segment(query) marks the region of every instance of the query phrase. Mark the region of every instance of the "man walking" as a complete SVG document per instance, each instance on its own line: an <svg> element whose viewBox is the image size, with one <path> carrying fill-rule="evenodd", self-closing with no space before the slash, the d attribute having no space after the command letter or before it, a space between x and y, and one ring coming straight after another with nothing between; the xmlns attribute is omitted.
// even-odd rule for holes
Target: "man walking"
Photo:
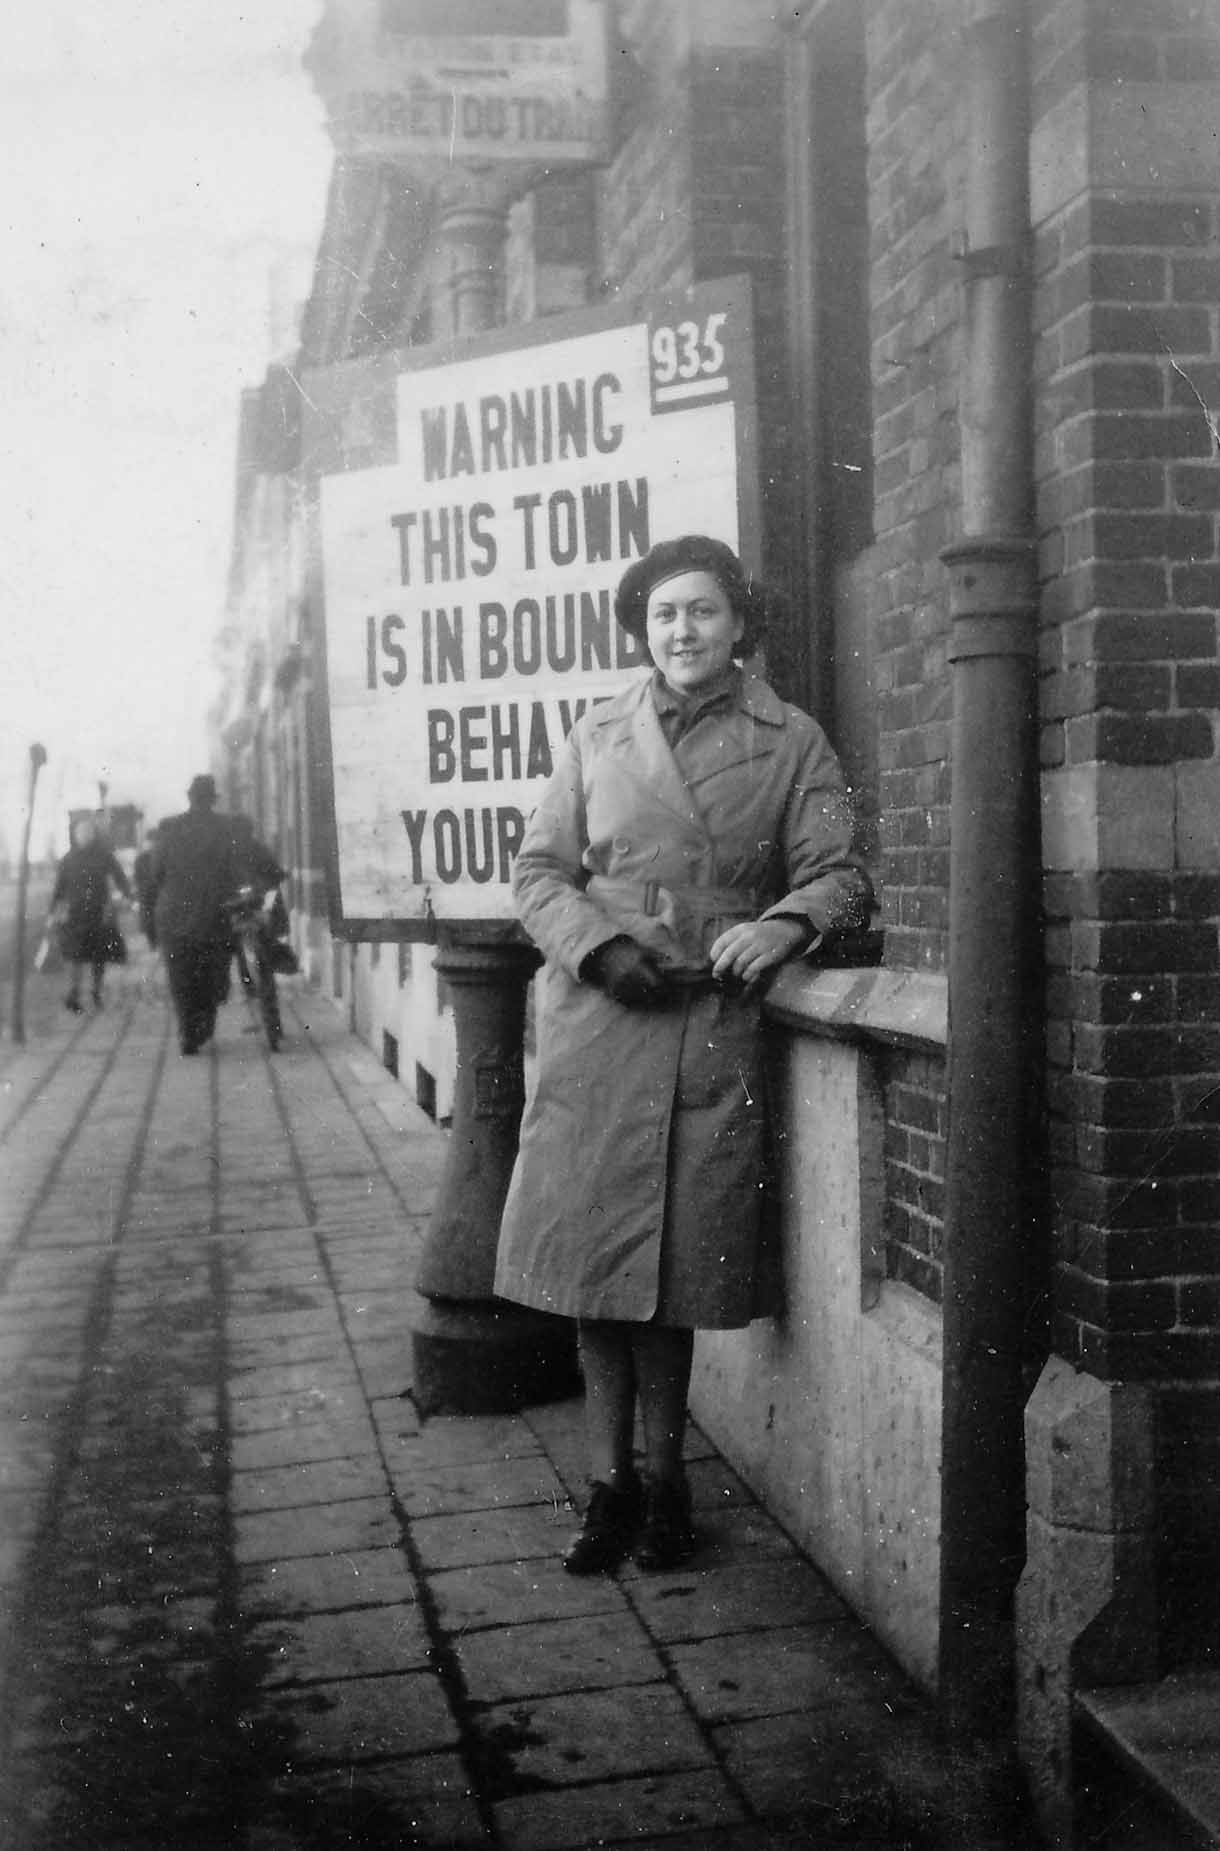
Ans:
<svg viewBox="0 0 1220 1851"><path fill-rule="evenodd" d="M233 818L216 812L217 790L211 775L197 775L188 787L188 811L161 822L153 864L156 938L163 952L183 1055L194 1055L213 1035L217 1010L227 991L233 937L225 907L241 880Z"/></svg>

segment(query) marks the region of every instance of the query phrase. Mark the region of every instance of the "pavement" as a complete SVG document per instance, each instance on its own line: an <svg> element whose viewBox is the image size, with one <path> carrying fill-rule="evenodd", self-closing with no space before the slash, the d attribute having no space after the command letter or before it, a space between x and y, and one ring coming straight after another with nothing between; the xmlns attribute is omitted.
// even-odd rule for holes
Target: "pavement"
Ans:
<svg viewBox="0 0 1220 1851"><path fill-rule="evenodd" d="M560 1567L584 1481L579 1399L485 1417L421 1417L410 1395L415 1265L448 1142L324 999L286 983L284 1049L270 1057L239 998L224 1008L215 1042L199 1059L180 1057L156 967L144 953L111 979L103 1011L72 1019L46 990L33 998L26 1044L0 1043L0 1840L5 1851L325 1851L348 1846L550 1851L617 1845L685 1851L850 1845L880 1851L996 1851L1034 1844L1006 1780L938 1738L930 1706L697 1430L688 1447L701 1547L683 1571L572 1579Z"/></svg>

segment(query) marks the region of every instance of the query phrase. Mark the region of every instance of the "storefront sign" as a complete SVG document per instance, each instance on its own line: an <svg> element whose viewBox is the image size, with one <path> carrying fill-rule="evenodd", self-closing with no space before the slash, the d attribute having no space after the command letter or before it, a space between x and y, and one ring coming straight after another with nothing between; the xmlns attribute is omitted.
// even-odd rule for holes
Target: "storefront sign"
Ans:
<svg viewBox="0 0 1220 1851"><path fill-rule="evenodd" d="M328 110L332 138L343 153L414 163L475 164L504 161L570 165L604 160L608 152L608 0L330 0L307 62Z"/></svg>
<svg viewBox="0 0 1220 1851"><path fill-rule="evenodd" d="M423 935L437 922L511 919L509 878L527 815L577 718L650 668L647 655L613 620L613 591L628 564L660 539L698 530L725 540L750 558L755 547L752 346L748 284L732 279L632 312L583 312L462 345L461 359L420 352L307 377L306 454L324 458L317 496L337 860L332 883L342 923L367 932L407 920Z"/></svg>

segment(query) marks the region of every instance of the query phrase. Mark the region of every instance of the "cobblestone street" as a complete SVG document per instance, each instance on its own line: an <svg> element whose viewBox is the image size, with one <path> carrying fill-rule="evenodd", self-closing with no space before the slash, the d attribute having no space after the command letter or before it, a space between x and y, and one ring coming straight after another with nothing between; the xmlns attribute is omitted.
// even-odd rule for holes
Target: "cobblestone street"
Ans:
<svg viewBox="0 0 1220 1851"><path fill-rule="evenodd" d="M687 1572L574 1581L559 1566L583 1480L579 1403L567 1401L497 1418L419 1420L409 1395L413 1262L445 1155L445 1139L324 1003L288 986L286 1048L271 1060L235 1000L205 1058L182 1061L149 965L124 973L101 1014L55 1020L24 1048L0 1048L0 1159L4 1166L0 1271L0 1568L4 1628L2 1839L7 1851L286 1851L287 1847L479 1846L528 1851L620 1843L753 1851L776 1843L976 1851L1026 1842L1016 1821L982 1808L981 1788L937 1750L925 1706L862 1627L697 1433L690 1454L702 1548Z"/></svg>

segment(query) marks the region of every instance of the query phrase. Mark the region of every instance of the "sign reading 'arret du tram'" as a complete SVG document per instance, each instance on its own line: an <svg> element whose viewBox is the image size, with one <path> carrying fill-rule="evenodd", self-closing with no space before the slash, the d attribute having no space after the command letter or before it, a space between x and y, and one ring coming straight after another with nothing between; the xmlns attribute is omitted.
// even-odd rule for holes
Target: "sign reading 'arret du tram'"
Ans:
<svg viewBox="0 0 1220 1851"><path fill-rule="evenodd" d="M608 148L610 0L329 0L306 62L325 101L333 140L343 153L420 164L524 162L571 165L604 159Z"/></svg>
<svg viewBox="0 0 1220 1851"><path fill-rule="evenodd" d="M692 530L711 533L751 556L755 540L752 349L748 284L731 279L634 310L584 312L462 344L460 359L423 351L310 376L306 450L329 444L335 466L324 465L317 490L334 803L336 926L422 937L434 923L511 919L510 872L527 816L570 728L588 708L647 672L647 654L614 622L613 591L626 566L658 540Z"/></svg>

